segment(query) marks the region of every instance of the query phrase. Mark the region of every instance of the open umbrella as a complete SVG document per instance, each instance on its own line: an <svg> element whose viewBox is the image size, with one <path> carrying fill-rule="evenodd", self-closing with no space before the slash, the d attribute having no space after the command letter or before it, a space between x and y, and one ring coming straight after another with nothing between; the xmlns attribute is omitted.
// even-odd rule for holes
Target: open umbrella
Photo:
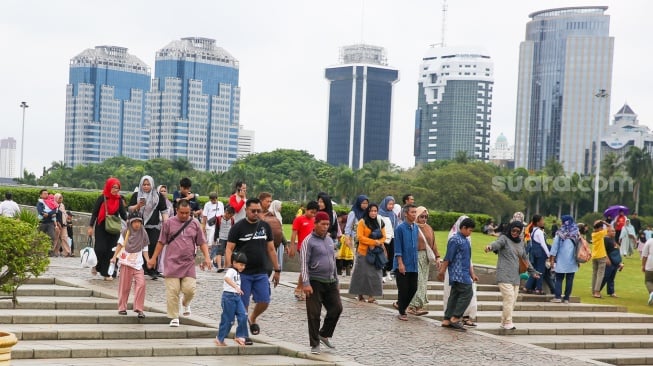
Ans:
<svg viewBox="0 0 653 366"><path fill-rule="evenodd" d="M629 208L625 206L621 205L615 205L608 207L604 212L604 217L609 217L614 218L618 215L620 211L623 211L625 215L629 215Z"/></svg>

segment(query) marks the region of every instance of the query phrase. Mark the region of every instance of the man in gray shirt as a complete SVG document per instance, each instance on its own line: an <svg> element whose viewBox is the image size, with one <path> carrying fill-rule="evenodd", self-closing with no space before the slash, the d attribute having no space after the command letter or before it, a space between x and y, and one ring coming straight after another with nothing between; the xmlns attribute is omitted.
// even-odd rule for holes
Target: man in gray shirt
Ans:
<svg viewBox="0 0 653 366"><path fill-rule="evenodd" d="M321 211L315 215L315 224L313 232L306 238L301 247L300 254L301 272L303 283L303 289L306 299L306 305L311 353L320 354L320 342L330 348L334 348L330 341L343 308L340 297L338 280L336 269L334 244L328 233L330 222L329 215ZM320 327L320 318L322 305L326 310L326 315L321 330Z"/></svg>

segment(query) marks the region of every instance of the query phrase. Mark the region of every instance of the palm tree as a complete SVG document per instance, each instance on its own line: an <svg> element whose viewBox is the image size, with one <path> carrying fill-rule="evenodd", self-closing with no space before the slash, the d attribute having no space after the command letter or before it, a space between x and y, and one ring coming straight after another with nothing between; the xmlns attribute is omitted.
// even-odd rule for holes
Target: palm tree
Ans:
<svg viewBox="0 0 653 366"><path fill-rule="evenodd" d="M453 160L457 163L464 164L468 163L471 159L467 151L462 150L455 152L455 156Z"/></svg>
<svg viewBox="0 0 653 366"><path fill-rule="evenodd" d="M637 212L639 208L640 189L643 183L649 180L653 173L653 163L651 159L651 155L647 152L632 145L625 155L625 167L628 174L634 181L633 192L633 199L635 202L635 212Z"/></svg>

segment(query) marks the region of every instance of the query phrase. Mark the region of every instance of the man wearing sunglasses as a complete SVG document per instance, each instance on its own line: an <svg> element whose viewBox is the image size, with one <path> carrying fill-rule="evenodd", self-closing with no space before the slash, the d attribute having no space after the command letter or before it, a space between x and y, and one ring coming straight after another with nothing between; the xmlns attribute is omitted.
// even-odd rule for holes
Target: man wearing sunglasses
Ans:
<svg viewBox="0 0 653 366"><path fill-rule="evenodd" d="M243 293L241 297L243 303L249 314L250 333L254 335L259 335L260 328L256 322L257 318L267 309L270 301L270 289L266 265L266 255L274 270L273 280L274 288L278 285L281 271L277 259L272 230L269 224L258 217L262 210L260 200L256 198L246 200L245 209L245 219L236 222L230 231L225 252L225 268L231 268L232 252L243 252L248 259L247 267L241 273L241 289ZM250 313L248 307L251 295L255 303L254 309Z"/></svg>

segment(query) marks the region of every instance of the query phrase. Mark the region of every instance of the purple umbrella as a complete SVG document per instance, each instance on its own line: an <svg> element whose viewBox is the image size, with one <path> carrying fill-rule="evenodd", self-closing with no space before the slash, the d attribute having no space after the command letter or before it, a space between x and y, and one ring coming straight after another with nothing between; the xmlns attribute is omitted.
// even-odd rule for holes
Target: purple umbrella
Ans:
<svg viewBox="0 0 653 366"><path fill-rule="evenodd" d="M618 215L620 211L623 211L625 215L629 215L629 208L625 206L621 205L615 205L607 208L604 212L604 217L609 217L614 218Z"/></svg>

